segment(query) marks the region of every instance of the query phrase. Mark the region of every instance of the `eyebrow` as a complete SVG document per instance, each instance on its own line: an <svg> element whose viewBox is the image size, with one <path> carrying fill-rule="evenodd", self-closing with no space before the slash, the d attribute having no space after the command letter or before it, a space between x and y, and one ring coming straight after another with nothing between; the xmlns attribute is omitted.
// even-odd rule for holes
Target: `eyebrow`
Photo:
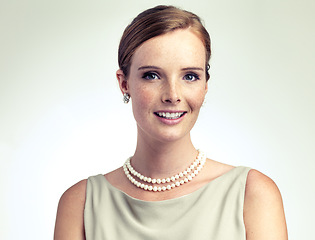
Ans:
<svg viewBox="0 0 315 240"><path fill-rule="evenodd" d="M204 71L204 69L199 67L189 67L181 69L185 71L190 70L195 70Z"/></svg>
<svg viewBox="0 0 315 240"><path fill-rule="evenodd" d="M149 66L142 66L138 68L138 70L149 69L161 69L159 67L155 66L147 65Z"/></svg>
<svg viewBox="0 0 315 240"><path fill-rule="evenodd" d="M142 66L138 68L138 70L149 69L162 69L156 66L149 65L147 66ZM204 71L204 69L199 67L188 67L180 69L185 71L189 70L195 70Z"/></svg>

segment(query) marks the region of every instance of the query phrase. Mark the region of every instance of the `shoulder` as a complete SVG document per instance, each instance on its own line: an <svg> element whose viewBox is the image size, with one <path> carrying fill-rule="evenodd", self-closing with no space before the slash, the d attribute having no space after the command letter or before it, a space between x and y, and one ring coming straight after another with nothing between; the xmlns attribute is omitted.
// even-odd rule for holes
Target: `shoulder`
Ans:
<svg viewBox="0 0 315 240"><path fill-rule="evenodd" d="M282 199L280 192L273 180L256 170L252 169L248 173L245 191L244 210L244 221L247 235L247 239L271 239L287 239L286 225L283 206Z"/></svg>
<svg viewBox="0 0 315 240"><path fill-rule="evenodd" d="M58 206L55 228L54 240L59 240L68 239L83 240L84 238L84 224L83 220L84 216L84 211L86 188L87 180L82 180L68 189L64 193L61 197Z"/></svg>
<svg viewBox="0 0 315 240"><path fill-rule="evenodd" d="M231 170L235 168L234 166L219 162L212 159L207 159L207 161L204 168L205 168L204 172L206 172L207 177L208 177L212 180L223 175Z"/></svg>
<svg viewBox="0 0 315 240"><path fill-rule="evenodd" d="M72 186L64 192L60 199L59 206L68 205L70 205L74 207L78 207L82 205L84 205L85 201L86 189L87 183L87 179L84 179Z"/></svg>
<svg viewBox="0 0 315 240"><path fill-rule="evenodd" d="M275 203L282 202L281 195L279 190L274 181L270 178L257 170L251 169L248 173L245 192L245 203L253 204L254 203L259 204L266 203L271 204Z"/></svg>

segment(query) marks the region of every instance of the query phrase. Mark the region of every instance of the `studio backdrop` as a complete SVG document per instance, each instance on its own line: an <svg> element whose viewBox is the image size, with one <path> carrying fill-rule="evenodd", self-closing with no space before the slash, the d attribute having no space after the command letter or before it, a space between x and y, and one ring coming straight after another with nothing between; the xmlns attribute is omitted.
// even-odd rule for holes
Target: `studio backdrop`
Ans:
<svg viewBox="0 0 315 240"><path fill-rule="evenodd" d="M31 239L35 240L52 239L58 201L63 192L73 184L92 175L109 172L122 165L127 158L133 154L136 142L136 126L130 104L124 105L114 72L118 69L117 51L120 38L124 29L137 14L147 8L162 4L171 4L194 12L202 18L211 36L213 53L210 63L211 67L208 93L192 135L194 146L204 150L209 158L235 166L242 165L257 169L273 179L282 192L290 239L310 239L312 235L315 197L314 165L315 131L315 86L314 59L315 53L314 14L315 10L314 1L272 0L261 1L239 0L177 0L160 1L154 0L115 1L97 0L85 1L63 0L50 1L30 0L23 1L11 0L0 0L0 185L1 189L0 208L0 239Z"/></svg>

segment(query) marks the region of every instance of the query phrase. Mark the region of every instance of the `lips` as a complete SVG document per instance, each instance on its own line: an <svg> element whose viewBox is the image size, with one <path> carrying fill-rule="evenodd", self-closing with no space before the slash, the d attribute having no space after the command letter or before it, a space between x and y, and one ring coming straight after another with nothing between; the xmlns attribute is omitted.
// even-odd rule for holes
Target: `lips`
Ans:
<svg viewBox="0 0 315 240"><path fill-rule="evenodd" d="M184 111L180 112L173 112L162 111L158 112L155 112L153 113L159 117L166 119L173 120L181 118L185 113L188 113Z"/></svg>

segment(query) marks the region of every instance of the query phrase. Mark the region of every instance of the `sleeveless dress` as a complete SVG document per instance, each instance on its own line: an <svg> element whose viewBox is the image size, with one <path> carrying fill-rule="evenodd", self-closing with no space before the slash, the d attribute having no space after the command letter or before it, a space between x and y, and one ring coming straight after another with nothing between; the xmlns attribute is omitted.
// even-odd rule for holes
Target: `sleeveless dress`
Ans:
<svg viewBox="0 0 315 240"><path fill-rule="evenodd" d="M133 198L110 184L103 175L89 177L87 182L86 199L84 214L84 221L86 240L246 240L246 235L243 217L243 208L246 180L250 168L244 167L236 167L205 185L192 193L173 199L158 201L145 201Z"/></svg>

